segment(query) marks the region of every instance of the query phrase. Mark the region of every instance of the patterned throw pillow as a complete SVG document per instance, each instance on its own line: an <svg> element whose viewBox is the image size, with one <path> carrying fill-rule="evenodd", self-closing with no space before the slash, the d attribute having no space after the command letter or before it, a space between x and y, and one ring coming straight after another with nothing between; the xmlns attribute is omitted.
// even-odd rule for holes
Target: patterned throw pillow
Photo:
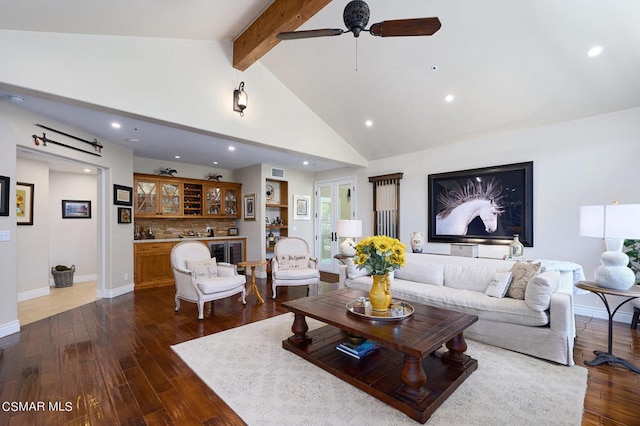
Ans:
<svg viewBox="0 0 640 426"><path fill-rule="evenodd" d="M511 272L496 272L487 289L485 292L488 296L500 298L504 297L507 292L513 276Z"/></svg>
<svg viewBox="0 0 640 426"><path fill-rule="evenodd" d="M508 291L507 296L516 299L524 300L526 288L528 281L540 271L540 263L534 263L518 262L513 265L511 272L513 276L513 280Z"/></svg>
<svg viewBox="0 0 640 426"><path fill-rule="evenodd" d="M309 254L303 255L279 255L277 259L279 267L279 269L304 269L309 267Z"/></svg>
<svg viewBox="0 0 640 426"><path fill-rule="evenodd" d="M195 275L197 280L204 279L208 279L212 278L217 277L217 267L216 258L207 259L196 261L191 261L187 260L186 265L187 269Z"/></svg>

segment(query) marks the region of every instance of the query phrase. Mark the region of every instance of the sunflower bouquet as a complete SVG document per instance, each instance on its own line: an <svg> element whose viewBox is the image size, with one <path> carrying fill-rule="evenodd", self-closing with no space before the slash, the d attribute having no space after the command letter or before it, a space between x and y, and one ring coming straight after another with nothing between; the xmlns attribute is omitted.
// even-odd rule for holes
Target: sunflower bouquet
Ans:
<svg viewBox="0 0 640 426"><path fill-rule="evenodd" d="M406 265L405 250L406 246L397 239L386 236L372 236L363 239L356 244L356 256L353 261L359 269L365 269L370 275L383 275L398 269Z"/></svg>

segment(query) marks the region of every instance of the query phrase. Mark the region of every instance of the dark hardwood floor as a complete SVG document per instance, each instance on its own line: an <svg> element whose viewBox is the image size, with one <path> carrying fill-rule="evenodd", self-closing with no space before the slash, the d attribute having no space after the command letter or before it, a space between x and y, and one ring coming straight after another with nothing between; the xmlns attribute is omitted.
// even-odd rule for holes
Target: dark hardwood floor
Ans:
<svg viewBox="0 0 640 426"><path fill-rule="evenodd" d="M258 286L267 303L257 306L255 296L250 296L245 307L234 298L218 301L205 315L204 321L198 322L196 304L183 302L179 315L174 314L173 287L145 290L111 299L104 299L25 326L19 333L0 339L0 425L114 425L118 424L239 425L244 424L181 360L169 347L174 344L285 313L280 302L306 296L306 289L301 287L279 288L276 302L271 297L264 281ZM640 374L632 373L622 367L605 365L590 367L583 425L640 425ZM578 317L575 359L578 365L592 358L594 349L606 349L607 325L605 320ZM630 330L628 324L616 323L614 334L614 353L640 366L640 330ZM17 403L33 403L26 407L18 407Z"/></svg>

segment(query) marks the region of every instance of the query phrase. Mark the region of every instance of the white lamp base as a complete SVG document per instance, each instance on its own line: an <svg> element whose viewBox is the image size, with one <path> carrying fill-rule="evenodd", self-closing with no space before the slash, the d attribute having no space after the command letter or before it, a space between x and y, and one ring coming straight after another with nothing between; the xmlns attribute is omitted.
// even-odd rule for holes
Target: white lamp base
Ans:
<svg viewBox="0 0 640 426"><path fill-rule="evenodd" d="M340 245L340 250L342 255L352 257L356 255L356 248L355 250L356 243L350 238L346 238Z"/></svg>
<svg viewBox="0 0 640 426"><path fill-rule="evenodd" d="M636 276L631 269L627 267L629 260L628 256L620 251L607 251L602 254L601 265L597 267L594 273L595 280L600 287L621 290L629 290L635 283Z"/></svg>

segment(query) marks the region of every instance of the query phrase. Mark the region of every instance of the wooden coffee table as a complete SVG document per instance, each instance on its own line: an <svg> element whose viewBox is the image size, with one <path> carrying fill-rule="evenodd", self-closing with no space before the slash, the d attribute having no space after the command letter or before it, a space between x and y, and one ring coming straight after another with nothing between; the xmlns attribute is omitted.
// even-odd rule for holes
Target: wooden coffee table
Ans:
<svg viewBox="0 0 640 426"><path fill-rule="evenodd" d="M365 292L348 288L320 295L289 301L281 304L295 314L292 329L294 335L283 341L283 347L399 410L421 423L425 423L432 414L477 367L477 361L464 353L467 348L462 331L478 320L477 316L423 305L411 302L416 312L402 321L378 321L360 317L348 312L345 305L360 296L367 296ZM346 355L335 349L338 344L347 340L347 332L380 342L381 349L359 360ZM329 325L309 332L306 317L314 318ZM439 357L434 354L445 343L448 351Z"/></svg>

